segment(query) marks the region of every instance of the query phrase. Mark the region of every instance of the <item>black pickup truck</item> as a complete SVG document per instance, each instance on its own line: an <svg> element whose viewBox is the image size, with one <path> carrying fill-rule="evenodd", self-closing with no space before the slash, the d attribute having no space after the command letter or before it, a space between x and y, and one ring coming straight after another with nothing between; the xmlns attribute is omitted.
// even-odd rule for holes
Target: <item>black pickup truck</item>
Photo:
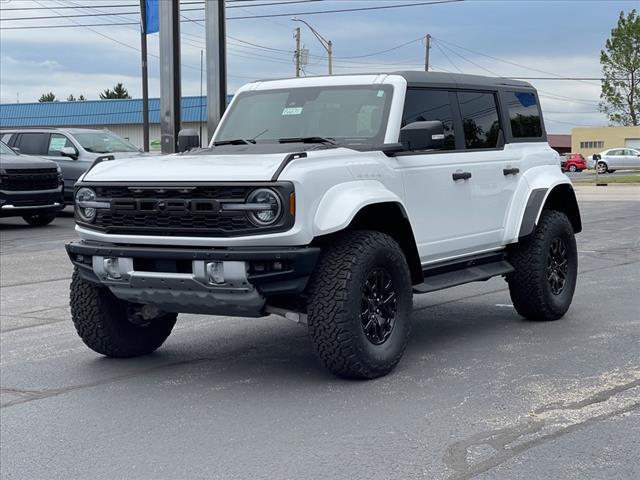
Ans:
<svg viewBox="0 0 640 480"><path fill-rule="evenodd" d="M64 187L60 170L55 162L43 159L19 155L6 145L0 141L0 217L20 216L29 224L35 226L47 225L55 219L56 213L64 207Z"/></svg>

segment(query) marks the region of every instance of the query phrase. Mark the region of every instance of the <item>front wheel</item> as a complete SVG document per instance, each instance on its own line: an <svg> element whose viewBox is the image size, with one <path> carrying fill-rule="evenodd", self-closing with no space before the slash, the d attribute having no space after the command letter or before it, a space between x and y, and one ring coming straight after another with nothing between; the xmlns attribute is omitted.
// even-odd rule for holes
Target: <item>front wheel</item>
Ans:
<svg viewBox="0 0 640 480"><path fill-rule="evenodd" d="M578 170L577 169L576 165L570 165L568 169L570 172L574 173Z"/></svg>
<svg viewBox="0 0 640 480"><path fill-rule="evenodd" d="M386 375L396 366L404 352L409 338L412 303L412 287L408 264L400 247L390 236L379 232L362 230L346 233L323 253L308 289L308 318L309 330L315 352L325 367L338 376L346 378L368 379Z"/></svg>
<svg viewBox="0 0 640 480"><path fill-rule="evenodd" d="M138 320L131 312L133 304L119 299L113 295L109 289L88 282L82 279L76 267L72 277L70 296L70 303L72 319L78 334L86 345L96 352L109 357L123 358L140 356L151 353L161 346L170 334L177 318L177 313L166 313L146 322Z"/></svg>
<svg viewBox="0 0 640 480"><path fill-rule="evenodd" d="M566 214L553 210L544 210L533 234L510 249L507 257L515 270L507 276L511 298L516 311L525 318L532 320L555 320L561 318L569 308L574 294L577 278L578 257L576 243L572 226Z"/></svg>
<svg viewBox="0 0 640 480"><path fill-rule="evenodd" d="M47 214L40 214L25 216L22 217L25 222L32 226L44 226L50 224L56 217L56 213L51 213Z"/></svg>
<svg viewBox="0 0 640 480"><path fill-rule="evenodd" d="M608 167L606 163L604 162L598 162L596 166L596 170L598 174L604 174L608 172Z"/></svg>

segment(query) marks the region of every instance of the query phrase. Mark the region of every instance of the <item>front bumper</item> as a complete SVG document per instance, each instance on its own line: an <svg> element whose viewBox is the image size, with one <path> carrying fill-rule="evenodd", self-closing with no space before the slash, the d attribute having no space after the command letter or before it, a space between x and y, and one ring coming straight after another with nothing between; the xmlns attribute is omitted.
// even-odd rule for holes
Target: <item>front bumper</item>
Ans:
<svg viewBox="0 0 640 480"><path fill-rule="evenodd" d="M107 286L118 298L140 304L152 304L164 311L254 317L263 316L267 297L278 295L295 295L303 292L314 269L320 252L320 248L306 247L284 248L208 248L133 247L86 241L68 243L66 248L72 262L86 281ZM225 281L221 284L209 283L206 265L212 262L224 262ZM109 258L118 258L118 278L112 278L105 269L105 260ZM268 268L275 263L280 267L276 270Z"/></svg>
<svg viewBox="0 0 640 480"><path fill-rule="evenodd" d="M65 207L62 188L54 190L36 191L20 191L0 190L0 216L4 217L13 216L26 216L42 214L53 213Z"/></svg>

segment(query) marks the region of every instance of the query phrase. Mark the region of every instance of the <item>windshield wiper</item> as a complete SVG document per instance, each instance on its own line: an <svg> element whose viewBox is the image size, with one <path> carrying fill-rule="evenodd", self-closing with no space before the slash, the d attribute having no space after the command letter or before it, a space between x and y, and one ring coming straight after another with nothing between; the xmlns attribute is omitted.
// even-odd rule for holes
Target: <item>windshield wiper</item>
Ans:
<svg viewBox="0 0 640 480"><path fill-rule="evenodd" d="M338 145L334 138L314 136L310 136L308 137L298 137L282 138L278 139L278 143L321 143L333 145Z"/></svg>
<svg viewBox="0 0 640 480"><path fill-rule="evenodd" d="M238 138L238 139L225 140L219 141L214 142L214 146L227 145L232 145L255 144L256 142L255 140L251 139Z"/></svg>

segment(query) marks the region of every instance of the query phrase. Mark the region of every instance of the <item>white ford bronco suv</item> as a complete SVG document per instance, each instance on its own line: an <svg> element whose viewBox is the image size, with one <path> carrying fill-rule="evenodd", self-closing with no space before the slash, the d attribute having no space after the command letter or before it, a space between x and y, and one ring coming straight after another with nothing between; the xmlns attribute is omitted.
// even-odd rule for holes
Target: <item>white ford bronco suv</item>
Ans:
<svg viewBox="0 0 640 480"><path fill-rule="evenodd" d="M581 219L572 184L560 170L558 154L548 146L537 91L526 82L457 74L402 72L390 74L371 74L260 81L243 86L234 97L207 148L162 157L104 161L96 164L75 185L75 217L80 240L66 246L75 268L71 285L71 313L80 338L95 351L111 357L131 357L151 353L167 339L180 312L249 317L277 314L306 324L319 360L333 373L346 378L375 378L389 373L399 361L410 337L412 296L497 276L505 276L516 312L530 320L556 320L567 312L575 290L578 258L574 233L581 231Z"/></svg>

